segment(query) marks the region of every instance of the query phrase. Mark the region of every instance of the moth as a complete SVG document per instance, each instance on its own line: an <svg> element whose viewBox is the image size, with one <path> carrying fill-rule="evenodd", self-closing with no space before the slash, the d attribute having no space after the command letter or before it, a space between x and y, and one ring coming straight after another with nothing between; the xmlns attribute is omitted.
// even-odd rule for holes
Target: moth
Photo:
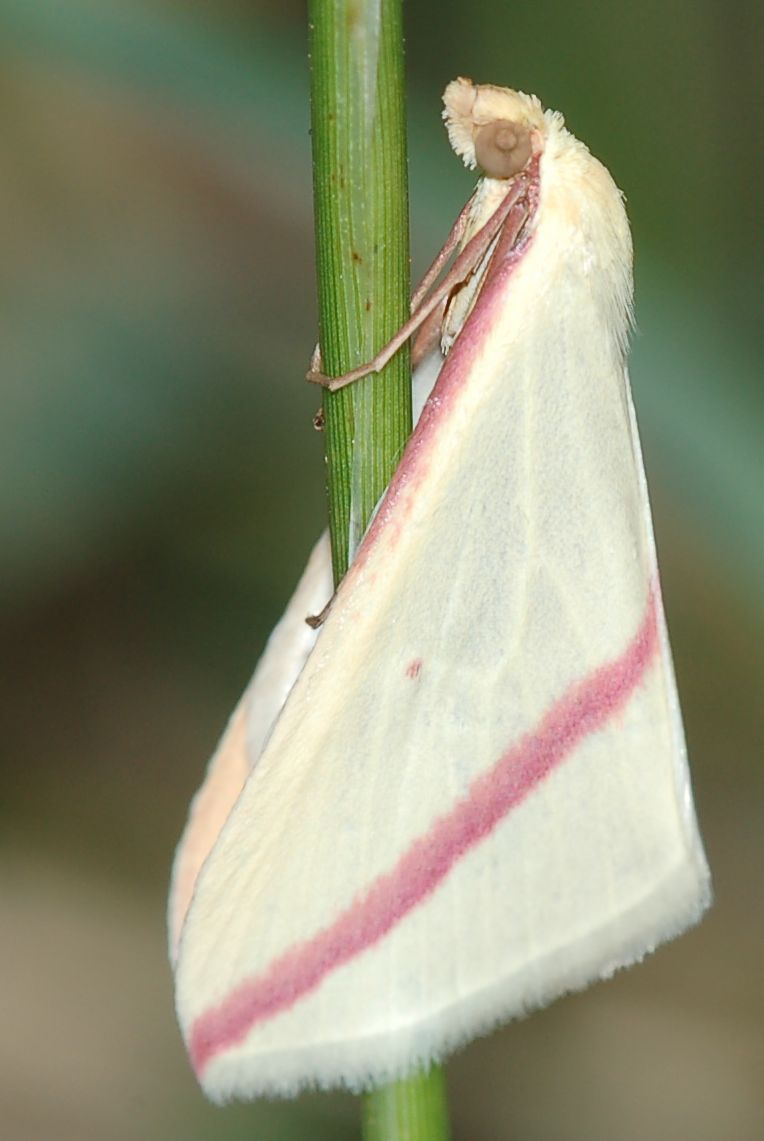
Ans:
<svg viewBox="0 0 764 1141"><path fill-rule="evenodd" d="M198 1079L213 1100L292 1093L306 1086L359 1088L405 1075L491 1028L628 965L699 919L710 900L710 879L694 815L681 718L661 598L649 504L626 366L632 295L630 235L621 194L607 171L534 96L458 78L444 92L445 118L451 145L468 166L485 172L417 299L412 320L370 367L377 369L418 325L430 347L416 374L418 423L386 493L319 630L305 624L332 596L328 544L321 539L211 762L176 855L168 913L179 1020ZM434 284L451 252L457 256L439 286Z"/></svg>

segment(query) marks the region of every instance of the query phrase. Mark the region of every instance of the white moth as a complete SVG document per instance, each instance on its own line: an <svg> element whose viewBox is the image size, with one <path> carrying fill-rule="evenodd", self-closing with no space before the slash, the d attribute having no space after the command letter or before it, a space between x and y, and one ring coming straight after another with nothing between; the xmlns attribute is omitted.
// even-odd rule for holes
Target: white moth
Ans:
<svg viewBox="0 0 764 1141"><path fill-rule="evenodd" d="M401 336L429 315L441 325L442 353L421 365L419 387L438 377L387 493L317 636L303 619L320 611L332 593L328 546L321 540L210 765L176 856L170 905L170 937L180 1022L198 1080L215 1101L341 1084L355 1088L399 1077L496 1025L633 962L698 919L710 900L709 876L694 816L682 727L661 603L649 506L625 363L631 292L631 244L622 198L607 171L535 97L458 79L445 90L445 116L452 145L468 166L486 170L454 233L464 253Z"/></svg>

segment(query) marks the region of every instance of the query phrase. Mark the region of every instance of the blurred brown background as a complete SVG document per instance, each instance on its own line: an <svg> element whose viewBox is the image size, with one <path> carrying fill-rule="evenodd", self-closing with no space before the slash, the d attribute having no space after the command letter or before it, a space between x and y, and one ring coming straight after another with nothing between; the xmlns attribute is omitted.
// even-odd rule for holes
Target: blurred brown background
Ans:
<svg viewBox="0 0 764 1141"><path fill-rule="evenodd" d="M301 382L315 333L305 12L298 2L160 0L0 0L1 453L0 518L4 779L0 881L0 1135L9 1141L357 1138L357 1104L343 1095L217 1110L204 1104L188 1069L174 1021L163 916L169 864L191 792L324 518L321 442L310 426L317 395ZM418 0L407 12L414 278L422 270L472 185L450 153L439 118L441 88L457 74L535 91L602 157L627 193L636 246L638 334L633 351L633 380L651 482L664 581L701 821L715 878L717 905L702 926L629 973L471 1046L448 1066L456 1141L664 1141L751 1141L764 1135L762 658L764 537L761 350L762 7L752 2L519 3Z"/></svg>

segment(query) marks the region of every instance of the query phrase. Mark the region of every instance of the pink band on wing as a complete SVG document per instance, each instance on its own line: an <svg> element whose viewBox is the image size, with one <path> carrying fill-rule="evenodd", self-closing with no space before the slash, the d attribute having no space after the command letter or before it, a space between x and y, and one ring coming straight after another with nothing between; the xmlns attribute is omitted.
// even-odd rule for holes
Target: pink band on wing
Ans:
<svg viewBox="0 0 764 1141"><path fill-rule="evenodd" d="M318 986L326 976L378 942L436 889L457 861L483 839L589 735L600 729L613 715L623 708L644 676L658 646L658 594L656 586L649 593L645 616L633 640L621 655L573 685L556 701L535 727L501 756L489 771L474 781L467 795L410 846L391 871L379 877L332 924L280 956L263 974L239 984L221 1003L202 1014L193 1025L190 1038L190 1056L198 1076L214 1056L242 1041L254 1026L288 1009Z"/></svg>

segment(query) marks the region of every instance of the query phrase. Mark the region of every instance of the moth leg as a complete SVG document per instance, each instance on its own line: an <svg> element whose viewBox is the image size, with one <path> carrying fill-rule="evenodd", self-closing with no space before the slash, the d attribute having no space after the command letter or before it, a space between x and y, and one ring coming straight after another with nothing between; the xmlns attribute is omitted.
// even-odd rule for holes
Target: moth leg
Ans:
<svg viewBox="0 0 764 1141"><path fill-rule="evenodd" d="M412 368L416 368L423 359L439 344L441 336L441 327L446 305L445 298L441 303L428 317L423 323L412 341L411 357L412 361Z"/></svg>
<svg viewBox="0 0 764 1141"><path fill-rule="evenodd" d="M516 244L528 217L528 211L522 203L518 203L511 208L486 266L483 280L488 281L493 275L497 267L516 252Z"/></svg>
<svg viewBox="0 0 764 1141"><path fill-rule="evenodd" d="M443 246L412 295L411 306L412 314L417 309L434 284L449 259L463 237L473 205L475 194L473 194L460 212Z"/></svg>
<svg viewBox="0 0 764 1141"><path fill-rule="evenodd" d="M415 314L460 242L465 231L474 198L474 193L460 212L443 246L430 266L412 295L411 304L411 314ZM436 342L441 313L434 310L423 322L422 329L412 351L412 361L414 365L427 354ZM324 375L322 370L320 344L316 344L312 354L307 379L328 387L329 378Z"/></svg>
<svg viewBox="0 0 764 1141"><path fill-rule="evenodd" d="M416 309L408 320L372 360L338 377L330 378L318 371L311 370L306 376L309 381L319 384L333 392L372 373L379 373L400 348L427 320L434 311L446 300L453 289L464 281L475 268L500 230L512 208L521 196L525 188L524 180L517 179L492 216L470 240L457 256L447 274L426 300L421 300ZM429 278L433 268L437 266L437 273L443 265L439 254L425 278Z"/></svg>
<svg viewBox="0 0 764 1141"><path fill-rule="evenodd" d="M306 616L305 623L312 629L319 629L326 620L336 596L336 591L318 614Z"/></svg>

